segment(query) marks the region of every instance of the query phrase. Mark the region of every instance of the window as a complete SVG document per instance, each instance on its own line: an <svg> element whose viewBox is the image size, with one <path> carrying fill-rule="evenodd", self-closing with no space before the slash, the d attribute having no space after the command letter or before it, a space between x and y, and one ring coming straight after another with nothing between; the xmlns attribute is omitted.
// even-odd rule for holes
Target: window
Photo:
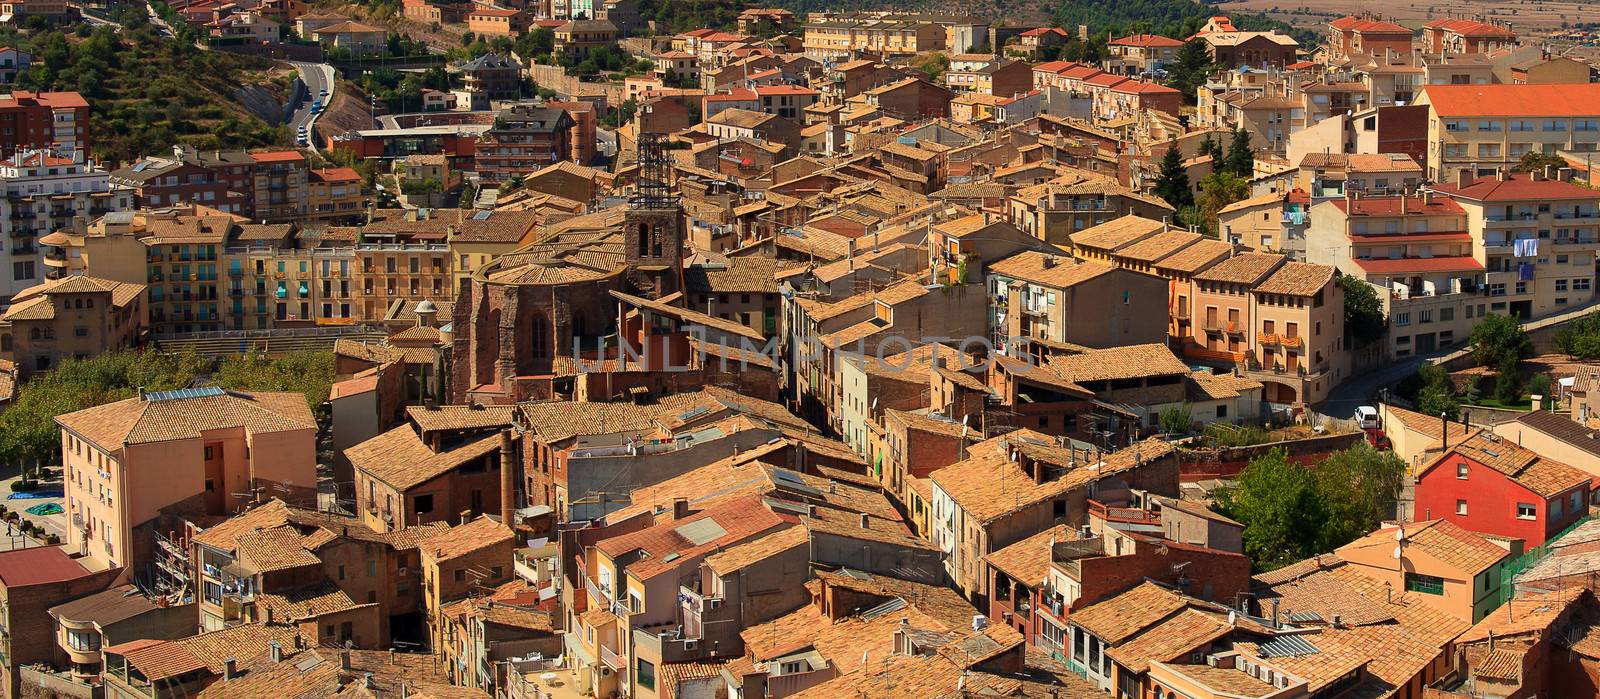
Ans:
<svg viewBox="0 0 1600 699"><path fill-rule="evenodd" d="M1520 502L1516 504L1516 515L1518 519L1531 520L1537 518L1537 510L1535 505L1531 503L1522 503Z"/></svg>
<svg viewBox="0 0 1600 699"><path fill-rule="evenodd" d="M1467 121L1463 120L1447 120L1443 122L1445 131L1455 132L1466 131L1469 129L1469 125Z"/></svg>
<svg viewBox="0 0 1600 699"><path fill-rule="evenodd" d="M1497 132L1501 131L1502 126L1501 122L1495 121L1480 121L1478 124L1478 130L1488 132Z"/></svg>
<svg viewBox="0 0 1600 699"><path fill-rule="evenodd" d="M1216 408L1216 417L1219 419L1223 419L1227 418L1227 405L1218 405Z"/></svg>
<svg viewBox="0 0 1600 699"><path fill-rule="evenodd" d="M70 630L67 632L70 649L81 651L98 651L101 646L101 638L100 634L94 632L74 631Z"/></svg>
<svg viewBox="0 0 1600 699"><path fill-rule="evenodd" d="M1558 132L1563 132L1567 130L1567 122L1560 120L1546 120L1543 126L1545 131Z"/></svg>
<svg viewBox="0 0 1600 699"><path fill-rule="evenodd" d="M1457 464L1457 478L1460 480L1464 480L1468 479L1468 466L1465 462Z"/></svg>
<svg viewBox="0 0 1600 699"><path fill-rule="evenodd" d="M465 582L465 570L459 569L454 571L454 580L457 582Z"/></svg>
<svg viewBox="0 0 1600 699"><path fill-rule="evenodd" d="M652 663L643 659L638 659L637 668L636 680L640 686L649 689L654 690L655 686L655 669Z"/></svg>
<svg viewBox="0 0 1600 699"><path fill-rule="evenodd" d="M1458 499L1456 502L1456 514L1459 515L1464 516L1468 515L1468 504L1466 499Z"/></svg>
<svg viewBox="0 0 1600 699"><path fill-rule="evenodd" d="M419 515L432 512L434 508L433 498L433 494L415 495L414 502L414 511Z"/></svg>
<svg viewBox="0 0 1600 699"><path fill-rule="evenodd" d="M1410 325L1410 313L1399 313L1394 316L1396 326L1403 327Z"/></svg>
<svg viewBox="0 0 1600 699"><path fill-rule="evenodd" d="M1439 577L1410 572L1406 572L1404 584L1406 590L1428 594L1443 595L1443 579Z"/></svg>

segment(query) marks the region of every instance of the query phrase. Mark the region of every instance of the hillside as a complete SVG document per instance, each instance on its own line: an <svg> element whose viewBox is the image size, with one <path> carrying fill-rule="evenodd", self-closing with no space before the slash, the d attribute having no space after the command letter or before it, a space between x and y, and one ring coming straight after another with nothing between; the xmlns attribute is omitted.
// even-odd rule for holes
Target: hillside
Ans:
<svg viewBox="0 0 1600 699"><path fill-rule="evenodd" d="M288 98L295 71L275 61L204 50L157 34L143 19L143 13L129 12L121 14L128 27L119 33L115 27L80 25L70 34L55 30L4 38L35 55L34 65L18 77L18 87L31 90L76 90L90 102L95 156L108 161L125 161L140 155L165 150L179 141L203 149L247 148L291 144L293 136L288 127L271 124L239 103L234 96L247 89L258 103L281 103Z"/></svg>

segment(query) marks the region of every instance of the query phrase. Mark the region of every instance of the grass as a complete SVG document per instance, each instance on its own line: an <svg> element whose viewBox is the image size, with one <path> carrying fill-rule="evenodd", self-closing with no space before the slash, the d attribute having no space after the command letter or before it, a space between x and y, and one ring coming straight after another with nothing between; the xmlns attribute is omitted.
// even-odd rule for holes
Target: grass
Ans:
<svg viewBox="0 0 1600 699"><path fill-rule="evenodd" d="M1525 397L1516 402L1510 403L1504 403L1498 400L1491 398L1484 398L1474 401L1468 401L1463 399L1463 404L1483 407L1516 410L1530 410L1532 406L1531 400Z"/></svg>

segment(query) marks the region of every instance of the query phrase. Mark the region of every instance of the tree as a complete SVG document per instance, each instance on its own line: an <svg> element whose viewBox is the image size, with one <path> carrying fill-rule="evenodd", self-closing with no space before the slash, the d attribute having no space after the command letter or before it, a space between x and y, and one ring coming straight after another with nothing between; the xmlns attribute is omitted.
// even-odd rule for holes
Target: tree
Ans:
<svg viewBox="0 0 1600 699"><path fill-rule="evenodd" d="M1513 172L1543 172L1547 166L1558 169L1572 167L1562 156L1551 154L1546 154L1540 151L1529 151L1523 155L1517 165L1513 167Z"/></svg>
<svg viewBox="0 0 1600 699"><path fill-rule="evenodd" d="M1214 171L1200 182L1200 195L1196 201L1195 219L1188 223L1203 229L1210 235L1217 235L1217 217L1220 210L1231 204L1245 199L1249 193L1249 184L1245 179L1225 170Z"/></svg>
<svg viewBox="0 0 1600 699"><path fill-rule="evenodd" d="M1380 452L1363 443L1331 455L1313 469L1288 460L1286 451L1277 448L1252 460L1238 477L1236 485L1218 492L1215 503L1219 511L1244 525L1243 540L1246 555L1250 556L1258 570L1272 570L1317 554L1329 552L1371 531L1393 515L1405 472L1405 463L1390 452Z"/></svg>
<svg viewBox="0 0 1600 699"><path fill-rule="evenodd" d="M1175 142L1170 145L1163 157L1154 187L1155 194L1165 200L1176 209L1192 205L1194 200L1188 175L1183 163L1182 156Z"/></svg>
<svg viewBox="0 0 1600 699"><path fill-rule="evenodd" d="M1244 525L1243 538L1244 551L1259 569L1272 570L1316 554L1314 543L1318 541L1318 531L1324 524L1322 504L1310 471L1303 466L1288 461L1286 451L1280 448L1253 459L1239 475L1236 487L1221 490L1217 497L1218 510Z"/></svg>
<svg viewBox="0 0 1600 699"><path fill-rule="evenodd" d="M1208 80L1214 67L1206 46L1200 39L1194 39L1185 43L1174 58L1173 62L1167 65L1168 76L1167 85L1182 92L1187 103L1194 104L1197 99L1197 88Z"/></svg>
<svg viewBox="0 0 1600 699"><path fill-rule="evenodd" d="M1490 312L1481 319L1471 332L1470 343L1474 359L1483 367L1502 367L1508 360L1514 362L1532 355L1534 347L1516 317Z"/></svg>
<svg viewBox="0 0 1600 699"><path fill-rule="evenodd" d="M319 419L327 417L327 398L335 377L334 356L330 351L301 351L289 353L280 358L270 359L258 351L245 355L228 357L220 363L213 377L216 384L224 388L245 390L297 392L305 396L308 404Z"/></svg>
<svg viewBox="0 0 1600 699"><path fill-rule="evenodd" d="M911 67L922 73L928 81L935 82L941 79L949 67L949 58L941 52L928 51L917 55L911 61Z"/></svg>
<svg viewBox="0 0 1600 699"><path fill-rule="evenodd" d="M1558 349L1563 353L1578 359L1591 360L1600 359L1600 311L1595 311L1565 324L1558 332L1556 342Z"/></svg>
<svg viewBox="0 0 1600 699"><path fill-rule="evenodd" d="M1382 338L1386 330L1386 322L1381 301L1374 286L1359 278L1338 272L1337 282L1344 293L1345 334L1351 341L1352 346L1357 347L1363 346Z"/></svg>
<svg viewBox="0 0 1600 699"><path fill-rule="evenodd" d="M1429 416L1445 415L1452 420L1459 416L1460 402L1456 396L1448 374L1442 367L1432 364L1425 364L1417 371L1423 385L1416 395L1416 403L1418 411Z"/></svg>
<svg viewBox="0 0 1600 699"><path fill-rule="evenodd" d="M1168 434L1188 434L1193 427L1192 406L1186 402L1181 404L1172 405L1162 410L1159 415L1159 419L1162 430Z"/></svg>
<svg viewBox="0 0 1600 699"><path fill-rule="evenodd" d="M1234 131L1223 162L1223 168L1243 178L1248 179L1254 176L1254 155L1251 145L1251 134L1241 125Z"/></svg>
<svg viewBox="0 0 1600 699"><path fill-rule="evenodd" d="M1494 399L1506 407L1521 401L1522 393L1522 388L1517 359L1507 354L1498 367L1498 372L1494 385Z"/></svg>
<svg viewBox="0 0 1600 699"><path fill-rule="evenodd" d="M1198 147L1197 157L1210 157L1214 166L1220 166L1223 160L1224 155L1221 143L1213 137L1213 134L1208 132Z"/></svg>

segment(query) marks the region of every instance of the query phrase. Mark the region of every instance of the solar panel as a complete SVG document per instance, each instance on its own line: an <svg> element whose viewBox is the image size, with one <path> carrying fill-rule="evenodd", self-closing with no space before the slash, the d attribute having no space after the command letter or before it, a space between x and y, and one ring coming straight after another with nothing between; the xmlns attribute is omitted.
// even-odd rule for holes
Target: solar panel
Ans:
<svg viewBox="0 0 1600 699"><path fill-rule="evenodd" d="M1320 649L1301 635L1282 635L1260 644L1257 647L1261 655L1266 658L1285 657L1293 657L1320 653Z"/></svg>
<svg viewBox="0 0 1600 699"><path fill-rule="evenodd" d="M192 398L223 396L226 392L219 387L213 386L180 389L170 391L152 392L145 395L146 400L152 402L187 399Z"/></svg>
<svg viewBox="0 0 1600 699"><path fill-rule="evenodd" d="M480 211L474 213L472 217L475 220L481 221L489 219L493 211Z"/></svg>
<svg viewBox="0 0 1600 699"><path fill-rule="evenodd" d="M675 528L674 530L694 545L699 546L727 535L727 531L713 519L707 518L685 524Z"/></svg>
<svg viewBox="0 0 1600 699"><path fill-rule="evenodd" d="M859 614L861 620L870 620L897 611L906 607L907 602L904 598L896 597L888 601L880 604Z"/></svg>

